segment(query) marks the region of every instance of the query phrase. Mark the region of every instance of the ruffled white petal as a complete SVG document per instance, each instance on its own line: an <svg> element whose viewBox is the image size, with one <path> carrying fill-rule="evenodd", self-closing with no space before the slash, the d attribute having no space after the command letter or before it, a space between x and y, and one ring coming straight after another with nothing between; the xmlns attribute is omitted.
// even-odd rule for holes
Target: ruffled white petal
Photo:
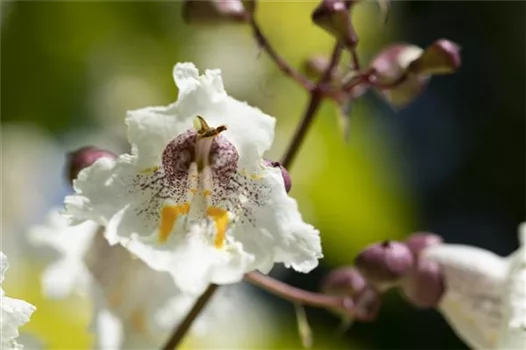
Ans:
<svg viewBox="0 0 526 350"><path fill-rule="evenodd" d="M88 287L90 282L90 275L85 266L83 260L86 253L91 246L93 239L98 230L99 225L94 222L90 221L74 226L69 226L67 220L59 214L59 210L55 209L50 212L44 224L35 227L29 231L28 236L29 242L36 246L51 248L55 253L56 258L45 270L42 277L42 286L44 294L51 298L64 298L72 294L73 292L84 293Z"/></svg>
<svg viewBox="0 0 526 350"><path fill-rule="evenodd" d="M508 264L505 259L485 250L479 248L459 245L444 244L430 247L424 250L422 254L423 257L439 263L444 274L446 286L445 294L440 302L439 309L460 337L470 346L477 349L486 349L493 348L501 323L502 317L501 310L502 302L501 293L508 269Z"/></svg>
<svg viewBox="0 0 526 350"><path fill-rule="evenodd" d="M300 272L309 272L318 265L318 259L322 257L319 233L314 227L304 222L298 209L296 201L287 195L280 169L271 167L263 167L263 171L255 181L265 186L270 194L265 202L258 204L248 212L253 216L253 222L247 221L242 225L233 229L232 234L235 239L243 244L244 250L257 258L253 266L265 274L271 269L274 262L279 262ZM244 205L249 206L250 202Z"/></svg>
<svg viewBox="0 0 526 350"><path fill-rule="evenodd" d="M211 126L227 125L227 129L223 134L238 150L240 157L240 165L248 170L258 167L264 152L270 148L274 137L275 119L265 114L260 110L245 103L238 101L227 95L224 89L220 70L208 70L201 77L196 67L191 63L179 63L174 68L173 73L175 82L179 90L178 101L166 107L150 107L128 112L126 122L129 128L128 137L134 151L137 156L137 166L142 169L159 165L162 152L165 146L176 136L193 127L193 119L199 115L206 119Z"/></svg>
<svg viewBox="0 0 526 350"><path fill-rule="evenodd" d="M502 309L503 320L497 342L497 349L526 349L526 222L519 227L519 241L520 245L519 249L508 258L510 265L507 279L502 291L502 298L503 302Z"/></svg>
<svg viewBox="0 0 526 350"><path fill-rule="evenodd" d="M23 347L16 342L15 338L19 336L18 328L28 322L32 313L37 309L34 306L22 300L12 298L5 296L3 291L0 287L0 307L1 311L0 322L0 341L1 349L20 349ZM9 265L8 264L6 256L0 251L0 281L3 281L4 275Z"/></svg>
<svg viewBox="0 0 526 350"><path fill-rule="evenodd" d="M160 249L146 242L142 242L136 237L125 244L126 248L143 260L151 267L156 270L169 272L178 286L185 292L196 294L203 292L210 283L221 284L235 283L241 280L248 267L252 264L254 257L244 252L240 244L228 244L226 249L219 250L214 247L210 236L206 234L206 229L196 225L191 230L183 239L172 246L168 245L165 249Z"/></svg>
<svg viewBox="0 0 526 350"><path fill-rule="evenodd" d="M90 282L90 277L89 273L82 262L72 259L61 259L47 266L42 276L42 290L45 295L50 298L59 299L65 298L69 296L74 292L84 294L89 286Z"/></svg>
<svg viewBox="0 0 526 350"><path fill-rule="evenodd" d="M28 239L32 244L40 246L46 246L52 248L62 255L74 257L82 257L89 248L92 240L98 228L97 224L93 222L86 222L82 224L71 227L59 212L59 209L52 209L48 215L44 224L33 227L28 234Z"/></svg>
<svg viewBox="0 0 526 350"><path fill-rule="evenodd" d="M80 172L73 184L76 194L65 197L65 209L64 216L68 218L71 223L79 223L87 220L91 220L102 225L107 225L111 217L123 207L126 205L130 197L128 192L125 186L133 179L129 179L136 173L131 163L130 156L126 155L122 155L118 161L110 158L101 158L91 165Z"/></svg>

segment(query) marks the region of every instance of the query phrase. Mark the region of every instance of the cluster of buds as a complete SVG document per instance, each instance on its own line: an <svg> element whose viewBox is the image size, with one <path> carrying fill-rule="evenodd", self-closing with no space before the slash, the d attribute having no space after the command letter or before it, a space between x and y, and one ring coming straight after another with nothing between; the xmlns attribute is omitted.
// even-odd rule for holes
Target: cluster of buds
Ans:
<svg viewBox="0 0 526 350"><path fill-rule="evenodd" d="M325 95L343 105L363 94L368 88L372 88L383 96L390 105L397 109L404 107L416 98L428 84L430 76L455 73L461 66L460 48L457 44L446 39L439 39L424 49L417 46L405 43L394 44L383 49L375 55L368 65L361 67L356 49L359 39L352 22L352 10L363 1L353 0L323 0L313 11L311 17L313 23L335 38L339 43L351 53L353 63L350 69L345 70L337 66L330 68L330 82L323 90ZM183 7L183 19L190 24L211 25L221 23L249 23L256 26L254 15L257 1L225 0L186 0ZM330 66L330 58L317 55L307 59L304 65L308 74L312 76L322 76ZM262 49L267 49L266 41L259 29L254 32ZM277 64L288 74L296 78L298 73L292 73L293 67L283 67L284 62L277 60ZM380 7L385 12L388 7L388 1L379 0ZM313 87L305 79L296 79L306 87ZM269 52L273 56L277 56L276 52Z"/></svg>
<svg viewBox="0 0 526 350"><path fill-rule="evenodd" d="M353 317L362 321L370 321L374 320L381 306L381 301L379 291L369 283L359 271L354 267L343 267L333 271L327 275L322 283L322 292L326 294L331 295L350 298L353 302Z"/></svg>
<svg viewBox="0 0 526 350"><path fill-rule="evenodd" d="M366 321L374 319L381 304L381 293L393 288L398 288L406 299L417 308L432 308L438 305L445 291L443 276L437 263L424 258L420 254L425 248L442 243L442 239L435 234L422 232L410 235L405 242L386 241L370 245L362 250L355 260L355 265L337 269L328 274L322 284L322 290L327 294L351 297L357 306L356 319Z"/></svg>

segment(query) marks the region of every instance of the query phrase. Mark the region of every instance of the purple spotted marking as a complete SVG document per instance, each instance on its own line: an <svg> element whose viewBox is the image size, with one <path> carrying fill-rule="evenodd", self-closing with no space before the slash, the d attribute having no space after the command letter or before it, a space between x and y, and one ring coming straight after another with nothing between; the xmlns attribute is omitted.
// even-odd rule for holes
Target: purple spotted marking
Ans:
<svg viewBox="0 0 526 350"><path fill-rule="evenodd" d="M210 162L214 178L219 184L224 185L228 184L233 175L235 174L238 166L239 155L236 149L226 138L221 135L215 137L210 150Z"/></svg>
<svg viewBox="0 0 526 350"><path fill-rule="evenodd" d="M186 182L186 178L188 174L188 170L195 157L195 146L197 138L197 132L194 130L188 130L171 141L166 147L163 152L162 159L162 164L167 180L173 184L181 181Z"/></svg>
<svg viewBox="0 0 526 350"><path fill-rule="evenodd" d="M233 213L243 223L249 223L255 226L255 213L258 207L264 206L268 198L270 190L265 183L254 180L238 171L239 154L234 145L227 140L223 135L218 135L213 138L208 155L208 159L198 159L211 169L212 177L212 183L204 186L210 186L211 192L210 198L212 206L220 207ZM142 202L138 207L136 214L150 218L159 218L159 208L164 199L171 198L177 202L187 201L189 168L193 162L197 162L196 155L196 146L199 141L198 133L191 129L175 137L165 148L162 155L162 166L152 174L137 176L135 189L143 190L153 190L154 194L151 198L144 198Z"/></svg>

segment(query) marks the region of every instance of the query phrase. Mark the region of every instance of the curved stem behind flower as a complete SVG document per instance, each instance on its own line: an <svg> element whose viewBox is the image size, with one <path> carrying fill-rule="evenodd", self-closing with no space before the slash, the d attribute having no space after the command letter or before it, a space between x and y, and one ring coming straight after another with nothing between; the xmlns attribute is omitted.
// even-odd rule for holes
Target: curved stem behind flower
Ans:
<svg viewBox="0 0 526 350"><path fill-rule="evenodd" d="M172 334L170 338L162 348L164 350L171 350L176 348L180 343L190 328L194 321L205 307L212 297L218 288L218 285L210 284L206 290L198 299L184 319L178 326Z"/></svg>
<svg viewBox="0 0 526 350"><path fill-rule="evenodd" d="M251 272L246 274L245 275L245 280L282 298L296 304L307 305L315 307L328 309L334 311L338 311L348 315L354 310L354 304L351 298L345 297L332 296L308 291L297 288L275 279L257 272Z"/></svg>
<svg viewBox="0 0 526 350"><path fill-rule="evenodd" d="M342 46L338 41L334 47L329 65L320 79L312 91L311 91L309 103L306 109L300 124L295 133L293 138L288 147L282 159L281 164L286 168L290 167L304 139L318 109L325 95L325 86L330 80L334 70L338 64L340 60L342 52Z"/></svg>
<svg viewBox="0 0 526 350"><path fill-rule="evenodd" d="M248 22L252 29L254 37L262 49L267 52L267 53L280 69L280 70L293 79L307 90L311 92L314 87L314 83L307 78L292 67L281 57L269 42L264 35L261 30L253 14L248 14Z"/></svg>

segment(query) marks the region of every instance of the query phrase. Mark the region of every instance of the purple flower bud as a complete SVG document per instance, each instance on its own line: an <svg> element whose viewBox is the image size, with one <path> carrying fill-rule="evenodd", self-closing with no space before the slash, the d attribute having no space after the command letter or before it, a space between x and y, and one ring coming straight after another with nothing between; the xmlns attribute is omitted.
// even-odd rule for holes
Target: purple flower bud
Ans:
<svg viewBox="0 0 526 350"><path fill-rule="evenodd" d="M444 241L440 236L432 233L424 232L418 232L411 235L406 239L405 243L416 257L423 249L424 249L430 246L440 244Z"/></svg>
<svg viewBox="0 0 526 350"><path fill-rule="evenodd" d="M358 40L354 31L350 18L349 9L353 3L352 1L332 0L323 0L320 5L318 5L312 14L312 18L313 22L325 30L346 45L351 47L355 46Z"/></svg>
<svg viewBox="0 0 526 350"><path fill-rule="evenodd" d="M390 105L396 108L401 108L405 106L415 99L425 88L428 82L428 76L413 73L408 71L410 64L422 55L423 50L417 46L403 43L391 45L379 52L371 62L370 67L375 70L375 75L379 84L386 87L376 89L385 99Z"/></svg>
<svg viewBox="0 0 526 350"><path fill-rule="evenodd" d="M72 183L74 179L76 179L80 171L85 168L90 166L97 160L104 157L109 158L115 159L117 156L113 153L111 151L105 150L90 146L87 146L67 154L66 168L68 180Z"/></svg>
<svg viewBox="0 0 526 350"><path fill-rule="evenodd" d="M283 167L280 163L276 161L264 160L264 166L275 167L275 168L279 167L282 176L287 194L291 189L292 184L290 175L289 174L285 167Z"/></svg>
<svg viewBox="0 0 526 350"><path fill-rule="evenodd" d="M355 265L368 281L379 288L387 288L391 286L404 276L408 274L413 267L414 261L413 255L409 249L404 243L393 241L387 241L371 245L365 248L357 257L355 261Z"/></svg>
<svg viewBox="0 0 526 350"><path fill-rule="evenodd" d="M433 44L426 48L422 55L416 60L411 63L408 69L417 74L429 75L448 74L454 73L460 68L461 64L460 47L454 42L445 39L441 39L434 42Z"/></svg>
<svg viewBox="0 0 526 350"><path fill-rule="evenodd" d="M459 69L461 64L460 49L458 45L448 40L442 39L435 42L424 50L422 48L404 43L392 45L380 51L371 62L370 66L375 72L375 76L377 80L376 88L393 107L398 108L404 107L418 96L427 85L429 79L432 75L443 74L450 74L455 72Z"/></svg>
<svg viewBox="0 0 526 350"><path fill-rule="evenodd" d="M381 296L378 290L370 286L364 288L353 298L355 306L355 316L358 320L363 321L371 321L375 319L380 309L381 305Z"/></svg>
<svg viewBox="0 0 526 350"><path fill-rule="evenodd" d="M243 22L247 20L247 12L245 9L241 0L186 0L183 4L183 18L187 23L214 24L225 22Z"/></svg>
<svg viewBox="0 0 526 350"><path fill-rule="evenodd" d="M438 263L425 259L419 259L414 269L402 282L402 291L404 296L415 306L421 308L427 308L436 307L440 301L445 290L444 279Z"/></svg>
<svg viewBox="0 0 526 350"><path fill-rule="evenodd" d="M368 285L365 279L357 269L353 267L342 267L331 272L325 277L322 283L322 291L327 294L341 296L354 296Z"/></svg>

